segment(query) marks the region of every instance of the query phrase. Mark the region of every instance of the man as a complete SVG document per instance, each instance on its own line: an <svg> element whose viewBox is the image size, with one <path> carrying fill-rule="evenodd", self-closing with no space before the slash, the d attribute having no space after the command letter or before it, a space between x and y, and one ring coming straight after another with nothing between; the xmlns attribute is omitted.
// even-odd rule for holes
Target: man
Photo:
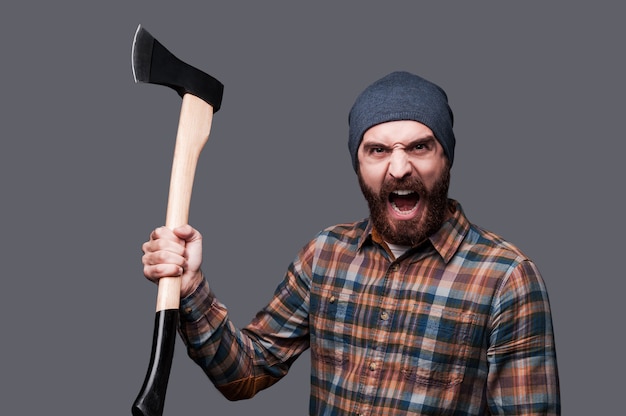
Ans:
<svg viewBox="0 0 626 416"><path fill-rule="evenodd" d="M539 415L560 415L559 387L550 309L545 286L535 265L515 246L468 222L459 203L447 197L455 144L452 113L445 92L435 84L408 72L394 72L370 85L358 97L349 114L349 150L359 182L370 209L369 219L327 228L301 250L290 265L272 300L245 329L239 330L229 321L226 307L218 301L201 272L201 233L187 225L173 231L158 227L143 247L144 275L155 282L162 276L180 275L182 279L180 334L188 347L188 353L226 397L232 400L248 398L278 381L301 353L310 347L312 361L310 415L388 415L424 414L484 415L488 414Z"/></svg>

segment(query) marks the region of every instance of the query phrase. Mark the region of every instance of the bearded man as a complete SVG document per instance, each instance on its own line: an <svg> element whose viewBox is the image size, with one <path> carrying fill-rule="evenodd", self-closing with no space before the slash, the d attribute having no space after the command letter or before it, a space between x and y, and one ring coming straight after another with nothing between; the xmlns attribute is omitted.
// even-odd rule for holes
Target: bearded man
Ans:
<svg viewBox="0 0 626 416"><path fill-rule="evenodd" d="M368 86L357 98L349 114L349 152L370 212L369 218L349 224L336 225L323 230L299 252L267 306L244 329L238 329L228 318L226 306L219 302L200 270L202 236L189 224L174 230L158 227L143 246L144 275L156 283L161 276L182 276L180 332L190 356L206 373L218 389L230 400L247 399L281 379L301 352L311 348L311 390L309 411L310 415L396 415L419 414L442 415L559 415L560 396L551 313L545 284L535 264L511 243L469 222L458 202L447 197L454 156L453 115L443 88L409 72L394 72Z"/></svg>

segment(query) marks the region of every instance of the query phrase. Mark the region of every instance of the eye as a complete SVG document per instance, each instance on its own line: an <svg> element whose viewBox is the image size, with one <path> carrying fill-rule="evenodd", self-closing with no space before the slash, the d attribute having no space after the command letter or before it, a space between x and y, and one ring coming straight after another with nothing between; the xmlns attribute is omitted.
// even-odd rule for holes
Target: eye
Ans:
<svg viewBox="0 0 626 416"><path fill-rule="evenodd" d="M421 143L416 143L412 146L409 149L410 152L416 153L420 153L428 150L431 148L430 143L426 142L419 142Z"/></svg>
<svg viewBox="0 0 626 416"><path fill-rule="evenodd" d="M386 154L388 150L385 147L381 146L372 146L367 148L367 154L374 156Z"/></svg>

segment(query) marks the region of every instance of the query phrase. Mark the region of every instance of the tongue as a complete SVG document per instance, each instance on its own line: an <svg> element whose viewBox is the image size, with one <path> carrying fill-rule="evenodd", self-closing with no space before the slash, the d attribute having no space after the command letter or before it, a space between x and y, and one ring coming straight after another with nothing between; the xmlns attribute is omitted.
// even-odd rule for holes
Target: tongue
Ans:
<svg viewBox="0 0 626 416"><path fill-rule="evenodd" d="M402 211L409 211L414 208L418 201L418 196L416 193L412 193L408 195L398 195L392 194L391 200L398 209Z"/></svg>

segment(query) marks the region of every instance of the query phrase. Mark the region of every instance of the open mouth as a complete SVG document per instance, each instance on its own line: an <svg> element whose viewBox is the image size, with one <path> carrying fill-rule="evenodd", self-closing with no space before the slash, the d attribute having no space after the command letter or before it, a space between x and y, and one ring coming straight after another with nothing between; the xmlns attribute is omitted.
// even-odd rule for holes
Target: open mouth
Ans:
<svg viewBox="0 0 626 416"><path fill-rule="evenodd" d="M409 190L394 190L389 195L389 201L391 206L396 213L403 215L408 215L413 213L417 208L419 200L419 195L417 192Z"/></svg>

